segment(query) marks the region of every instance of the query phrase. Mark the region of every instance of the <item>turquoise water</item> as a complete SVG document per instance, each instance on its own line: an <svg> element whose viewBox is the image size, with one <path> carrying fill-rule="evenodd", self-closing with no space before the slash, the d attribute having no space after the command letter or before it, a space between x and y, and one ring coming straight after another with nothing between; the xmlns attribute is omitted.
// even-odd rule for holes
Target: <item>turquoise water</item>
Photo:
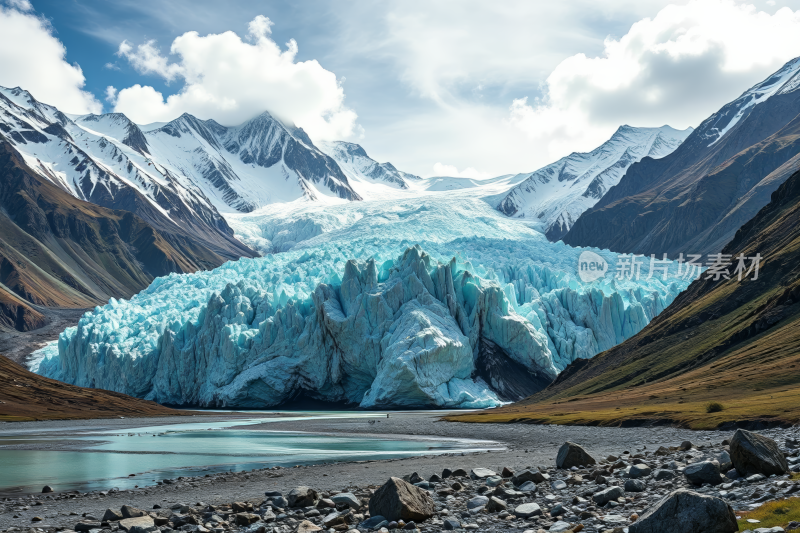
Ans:
<svg viewBox="0 0 800 533"><path fill-rule="evenodd" d="M440 439L432 440L391 440L371 438L328 436L323 435L246 429L247 425L265 422L265 419L213 423L192 423L131 429L86 433L68 439L90 441L85 451L14 450L0 448L0 493L39 492L44 485L51 485L57 490L107 490L112 488L127 489L152 485L162 479L229 471L240 471L266 467L396 458L456 451L471 451L497 447L492 443ZM50 436L26 437L0 439L0 446L11 444L53 442L64 438ZM234 425L234 429L221 429Z"/></svg>

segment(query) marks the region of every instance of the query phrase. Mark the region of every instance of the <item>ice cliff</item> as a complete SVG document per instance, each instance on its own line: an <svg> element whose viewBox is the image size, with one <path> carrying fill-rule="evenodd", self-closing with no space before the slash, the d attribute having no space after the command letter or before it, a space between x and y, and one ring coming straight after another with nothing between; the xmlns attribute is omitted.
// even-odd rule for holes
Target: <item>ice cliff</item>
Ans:
<svg viewBox="0 0 800 533"><path fill-rule="evenodd" d="M574 359L590 357L637 333L687 285L683 280L644 279L619 281L610 277L585 285L574 273L581 250L550 242L523 222L504 217L483 201L448 195L329 206L297 206L246 215L231 224L251 244L259 239L286 251L259 258L230 262L212 271L163 277L129 300L114 301L83 316L78 325L63 332L57 342L41 350L33 369L46 376L82 386L99 387L174 405L259 408L279 405L301 394L330 402L345 402L363 407L488 407L540 390ZM613 266L616 255L598 251Z"/></svg>

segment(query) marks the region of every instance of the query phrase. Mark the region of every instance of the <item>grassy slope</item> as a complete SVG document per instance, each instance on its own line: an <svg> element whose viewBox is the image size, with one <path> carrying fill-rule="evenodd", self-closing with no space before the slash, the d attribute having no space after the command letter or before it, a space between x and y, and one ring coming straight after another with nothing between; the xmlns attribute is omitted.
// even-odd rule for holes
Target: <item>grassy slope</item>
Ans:
<svg viewBox="0 0 800 533"><path fill-rule="evenodd" d="M739 230L724 253L752 255L758 252L763 256L759 280L695 281L675 302L640 333L622 344L589 360L573 364L547 389L513 405L485 413L457 416L453 420L476 422L528 421L613 425L646 421L666 421L696 428L715 427L721 423L748 420L794 423L800 421L800 173L796 173L773 194L772 202ZM726 407L720 412L706 413L708 401L718 401Z"/></svg>
<svg viewBox="0 0 800 533"><path fill-rule="evenodd" d="M153 402L130 397L119 393L96 389L88 389L66 384L33 374L0 354L0 421L52 420L57 419L88 419L95 418L185 415L193 413L170 409Z"/></svg>

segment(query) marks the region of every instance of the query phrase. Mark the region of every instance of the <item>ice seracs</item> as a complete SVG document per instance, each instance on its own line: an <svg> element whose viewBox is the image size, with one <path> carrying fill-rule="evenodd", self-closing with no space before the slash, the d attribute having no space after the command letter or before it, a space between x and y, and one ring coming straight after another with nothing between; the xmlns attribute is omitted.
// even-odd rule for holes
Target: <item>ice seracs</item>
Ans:
<svg viewBox="0 0 800 533"><path fill-rule="evenodd" d="M625 173L629 166L645 157L657 159L666 156L676 149L691 132L692 128L677 130L668 126L657 128L648 128L621 126L609 140L591 152L585 153L573 153L528 175L520 175L524 180L511 190L498 204L498 209L508 216L525 217L538 221L549 240L556 241L565 235L578 217L597 202L609 188L617 184Z"/></svg>
<svg viewBox="0 0 800 533"><path fill-rule="evenodd" d="M580 250L548 241L524 220L507 218L469 191L336 204L290 204L279 210L265 209L231 219L238 234L249 227L249 237L274 238L292 227L291 244L285 252L231 262L213 271L159 278L150 287L129 300L114 301L85 315L76 327L63 332L58 342L39 352L38 373L67 382L115 390L169 404L239 407L275 407L301 394L329 402L343 402L364 407L486 407L517 399L542 388L575 358L589 358L635 334L671 302L687 283L678 279L603 280L582 284L575 272ZM614 255L597 250L613 265Z"/></svg>

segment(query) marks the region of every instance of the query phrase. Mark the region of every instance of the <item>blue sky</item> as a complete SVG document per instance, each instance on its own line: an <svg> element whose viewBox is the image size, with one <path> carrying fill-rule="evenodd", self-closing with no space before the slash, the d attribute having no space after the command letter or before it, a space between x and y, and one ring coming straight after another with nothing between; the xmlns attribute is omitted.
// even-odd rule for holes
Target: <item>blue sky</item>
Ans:
<svg viewBox="0 0 800 533"><path fill-rule="evenodd" d="M235 2L123 0L112 2L73 0L0 0L0 86L25 85L37 98L71 112L121 110L139 122L172 119L183 111L229 123L268 109L305 127L316 140L343 138L362 144L373 157L419 175L456 174L479 177L534 170L572 151L590 150L609 137L619 125L691 127L800 52L800 0L745 2L706 0L668 2L657 0L575 1L556 3L516 1L366 2L317 1L289 2L239 0ZM17 26L22 19L49 23L12 41L2 29L3 17ZM66 53L53 58L53 38L63 44ZM170 46L180 38L179 53L170 54ZM31 57L15 61L23 47ZM286 53L291 39L296 43L296 53ZM107 87L114 87L113 98L107 99ZM207 38L230 31L226 38ZM229 84L210 83L224 77ZM130 47L119 54L123 41ZM196 38L180 37L196 31Z"/></svg>

